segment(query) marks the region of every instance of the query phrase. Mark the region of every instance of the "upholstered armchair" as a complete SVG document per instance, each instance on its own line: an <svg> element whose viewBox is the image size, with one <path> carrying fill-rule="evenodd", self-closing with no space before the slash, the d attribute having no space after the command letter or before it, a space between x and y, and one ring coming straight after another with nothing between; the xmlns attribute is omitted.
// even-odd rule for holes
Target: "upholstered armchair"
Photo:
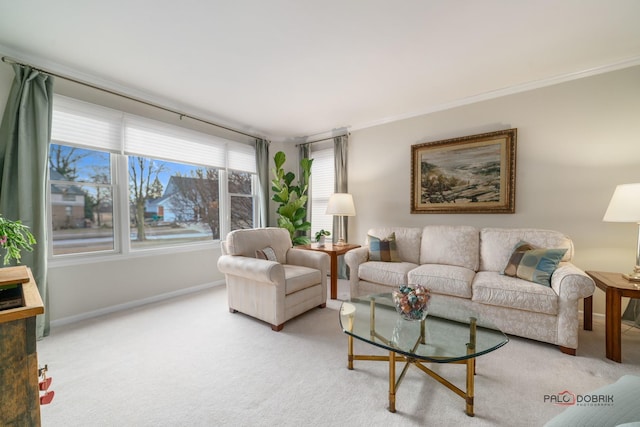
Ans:
<svg viewBox="0 0 640 427"><path fill-rule="evenodd" d="M233 313L238 311L269 323L274 331L280 331L286 321L315 307L325 308L327 298L327 274L329 257L326 253L294 248L287 230L281 228L238 229L228 234L226 241L221 242L222 254L217 263L219 271L225 274L229 309Z"/></svg>

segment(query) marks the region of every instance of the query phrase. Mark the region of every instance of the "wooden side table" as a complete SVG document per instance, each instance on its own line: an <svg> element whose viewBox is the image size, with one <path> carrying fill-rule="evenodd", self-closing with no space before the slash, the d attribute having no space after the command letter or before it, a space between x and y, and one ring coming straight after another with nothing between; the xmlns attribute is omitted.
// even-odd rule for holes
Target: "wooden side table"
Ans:
<svg viewBox="0 0 640 427"><path fill-rule="evenodd" d="M350 250L360 247L360 245L350 244L339 245L335 244L327 243L324 246L320 247L316 244L312 243L313 244L297 246L296 248L319 251L326 253L330 256L331 263L330 270L330 274L331 280L330 285L331 299L337 299L337 282L338 256L344 254Z"/></svg>
<svg viewBox="0 0 640 427"><path fill-rule="evenodd" d="M587 271L586 273L593 279L597 287L605 292L606 296L605 330L606 338L606 357L611 360L621 363L622 359L621 352L621 318L622 314L621 305L621 297L640 298L640 284L628 281L620 273ZM592 330L592 311L593 297L590 296L584 299L584 330Z"/></svg>

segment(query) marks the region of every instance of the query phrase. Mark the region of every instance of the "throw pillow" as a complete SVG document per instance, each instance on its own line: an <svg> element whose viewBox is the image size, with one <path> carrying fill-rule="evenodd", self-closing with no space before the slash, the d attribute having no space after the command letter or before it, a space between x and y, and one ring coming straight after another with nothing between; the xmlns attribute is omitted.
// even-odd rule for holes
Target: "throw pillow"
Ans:
<svg viewBox="0 0 640 427"><path fill-rule="evenodd" d="M270 247L266 247L261 250L256 250L256 258L266 260L278 262L274 249Z"/></svg>
<svg viewBox="0 0 640 427"><path fill-rule="evenodd" d="M379 238L374 236L368 235L369 245L369 260L372 261L395 262L400 262L401 260L398 255L396 245L395 233L391 233L390 235L384 238Z"/></svg>
<svg viewBox="0 0 640 427"><path fill-rule="evenodd" d="M550 280L553 273L567 250L568 249L552 249L536 248L527 242L521 241L516 245L507 265L502 273L508 276L515 277L526 280L546 286L551 286Z"/></svg>

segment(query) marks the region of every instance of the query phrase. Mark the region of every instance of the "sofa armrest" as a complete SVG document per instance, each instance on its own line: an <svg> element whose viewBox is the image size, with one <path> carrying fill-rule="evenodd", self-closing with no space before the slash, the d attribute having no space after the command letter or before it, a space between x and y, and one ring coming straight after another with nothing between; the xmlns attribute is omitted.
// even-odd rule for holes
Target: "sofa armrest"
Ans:
<svg viewBox="0 0 640 427"><path fill-rule="evenodd" d="M284 267L277 262L241 256L223 255L218 258L217 266L220 272L260 282L284 285L285 281Z"/></svg>
<svg viewBox="0 0 640 427"><path fill-rule="evenodd" d="M366 247L360 247L351 250L345 253L344 258L345 262L350 269L352 274L357 274L360 264L368 261L369 255L369 249Z"/></svg>
<svg viewBox="0 0 640 427"><path fill-rule="evenodd" d="M586 273L571 263L563 262L559 266L554 272L551 277L551 288L559 295L560 299L569 300L576 300L590 296L595 292L595 282Z"/></svg>
<svg viewBox="0 0 640 427"><path fill-rule="evenodd" d="M286 263L292 265L304 266L305 267L317 269L322 271L326 274L330 260L329 255L325 253L303 249L292 248L287 251L286 258Z"/></svg>

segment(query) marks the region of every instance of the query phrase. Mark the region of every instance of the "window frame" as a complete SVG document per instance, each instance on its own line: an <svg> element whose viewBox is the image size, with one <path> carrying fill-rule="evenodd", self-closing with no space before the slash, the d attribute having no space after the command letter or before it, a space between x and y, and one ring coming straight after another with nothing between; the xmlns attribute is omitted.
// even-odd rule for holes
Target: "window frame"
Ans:
<svg viewBox="0 0 640 427"><path fill-rule="evenodd" d="M209 165L197 165L179 160L155 157L159 160L217 169L219 176L219 202L220 232L219 238L204 241L182 242L174 242L146 248L132 248L129 225L131 221L128 160L137 154L125 154L124 128L126 120L153 122L153 120L55 94L53 99L63 99L65 103L87 104L89 109L104 110L109 114L122 116L122 132L119 152L102 147L75 143L57 139L52 135L51 144L55 144L103 152L107 152L110 156L111 184L113 203L113 249L101 251L53 255L53 238L48 238L48 262L53 266L61 266L103 261L150 256L219 248L219 242L224 239L230 230L231 206L228 186L229 158L234 156L244 161L243 166L249 168L250 156L255 160L255 148L248 144L226 139L170 124L155 121L179 133L183 130L188 133L211 138L212 143L222 144L226 165L222 167ZM253 211L252 216L253 225L258 223L258 188L256 171L238 170L252 175L251 183L252 189L251 195L240 195L252 198ZM49 236L53 236L51 183L49 168L47 168L47 224ZM54 111L56 106L54 101Z"/></svg>

